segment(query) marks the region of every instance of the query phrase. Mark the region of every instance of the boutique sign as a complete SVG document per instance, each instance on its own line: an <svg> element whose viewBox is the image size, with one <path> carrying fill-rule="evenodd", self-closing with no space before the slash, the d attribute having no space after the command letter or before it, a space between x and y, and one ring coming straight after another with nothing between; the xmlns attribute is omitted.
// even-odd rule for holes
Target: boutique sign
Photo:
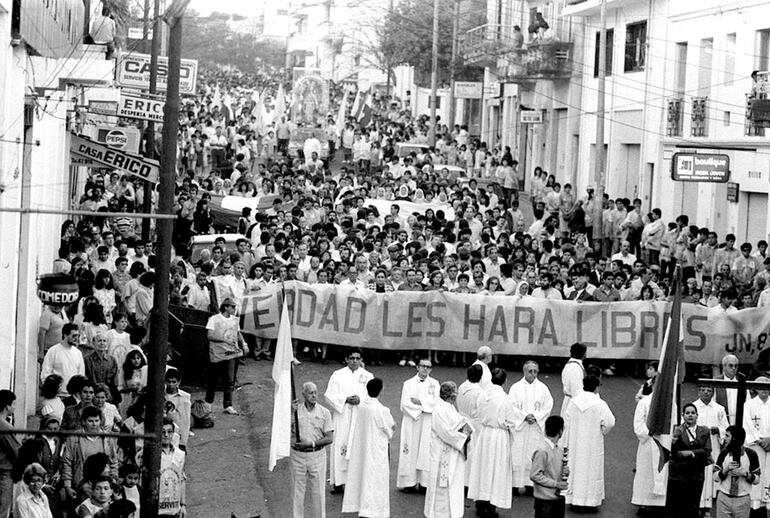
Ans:
<svg viewBox="0 0 770 518"><path fill-rule="evenodd" d="M725 183L730 179L730 160L728 155L721 154L675 153L672 158L672 179L676 181L691 182L702 182Z"/></svg>

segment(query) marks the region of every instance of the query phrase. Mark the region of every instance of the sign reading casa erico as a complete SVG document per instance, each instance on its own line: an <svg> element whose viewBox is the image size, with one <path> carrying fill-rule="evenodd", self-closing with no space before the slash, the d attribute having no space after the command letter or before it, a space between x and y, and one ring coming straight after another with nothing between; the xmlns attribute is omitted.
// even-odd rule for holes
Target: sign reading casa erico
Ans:
<svg viewBox="0 0 770 518"><path fill-rule="evenodd" d="M729 156L724 154L675 153L672 158L672 179L677 181L690 182L710 182L723 183L728 181L730 177L730 165Z"/></svg>
<svg viewBox="0 0 770 518"><path fill-rule="evenodd" d="M128 153L105 144L94 141L85 136L72 134L70 147L72 156L89 158L97 165L119 170L153 183L157 183L160 171L159 162L139 156Z"/></svg>

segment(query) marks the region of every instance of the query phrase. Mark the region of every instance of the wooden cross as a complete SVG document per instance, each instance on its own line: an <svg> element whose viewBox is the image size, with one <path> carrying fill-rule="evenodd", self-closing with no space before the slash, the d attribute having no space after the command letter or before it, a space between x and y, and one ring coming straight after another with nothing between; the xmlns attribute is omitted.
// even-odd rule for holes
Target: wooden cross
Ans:
<svg viewBox="0 0 770 518"><path fill-rule="evenodd" d="M710 379L702 378L698 380L698 385L708 386L716 388L734 389L738 389L734 423L739 426L743 426L744 407L746 402L747 389L760 390L758 389L770 390L770 382L754 381L747 381L746 376L739 372L736 376L737 381L721 379Z"/></svg>

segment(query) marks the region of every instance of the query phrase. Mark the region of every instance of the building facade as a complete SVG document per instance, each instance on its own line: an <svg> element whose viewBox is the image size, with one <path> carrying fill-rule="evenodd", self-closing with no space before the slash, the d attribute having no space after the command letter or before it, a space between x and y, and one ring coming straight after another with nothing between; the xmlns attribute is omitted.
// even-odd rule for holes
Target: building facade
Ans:
<svg viewBox="0 0 770 518"><path fill-rule="evenodd" d="M105 60L105 46L82 44L87 18L82 0L50 2L0 0L0 79L0 240L4 245L0 250L0 284L4 287L7 303L0 306L0 318L4 323L0 332L0 387L13 389L17 393L16 423L24 427L27 417L35 412L38 379L38 323L42 305L36 295L36 278L50 272L60 244L60 226L67 217L61 214L19 214L21 208L63 211L70 208L77 168L70 168L69 123L77 106L84 103L93 89L113 89L114 61Z"/></svg>

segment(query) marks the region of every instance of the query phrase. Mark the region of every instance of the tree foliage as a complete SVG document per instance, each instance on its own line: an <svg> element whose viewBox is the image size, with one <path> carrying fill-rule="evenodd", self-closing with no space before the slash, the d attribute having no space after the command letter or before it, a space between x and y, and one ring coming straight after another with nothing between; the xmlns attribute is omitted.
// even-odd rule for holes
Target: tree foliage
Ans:
<svg viewBox="0 0 770 518"><path fill-rule="evenodd" d="M370 50L379 62L378 66L383 70L404 64L412 65L415 69L415 78L418 83L424 83L430 77L432 66L433 16L434 1L400 1L393 10L387 12L376 28L377 41ZM442 2L439 11L438 64L440 82L448 82L450 78L450 71L454 17L453 0L434 0ZM485 9L473 9L473 4L482 3L475 0L462 0L466 4L460 19L460 35L470 28L485 23ZM457 78L476 79L481 71L476 67L465 67L459 57L456 62Z"/></svg>
<svg viewBox="0 0 770 518"><path fill-rule="evenodd" d="M258 40L254 35L236 32L230 25L232 15L221 13L213 13L208 17L196 16L194 12L188 12L184 22L182 49L184 58L197 59L203 67L234 66L245 72L252 70L258 60L282 68L285 64L285 45L269 40Z"/></svg>

